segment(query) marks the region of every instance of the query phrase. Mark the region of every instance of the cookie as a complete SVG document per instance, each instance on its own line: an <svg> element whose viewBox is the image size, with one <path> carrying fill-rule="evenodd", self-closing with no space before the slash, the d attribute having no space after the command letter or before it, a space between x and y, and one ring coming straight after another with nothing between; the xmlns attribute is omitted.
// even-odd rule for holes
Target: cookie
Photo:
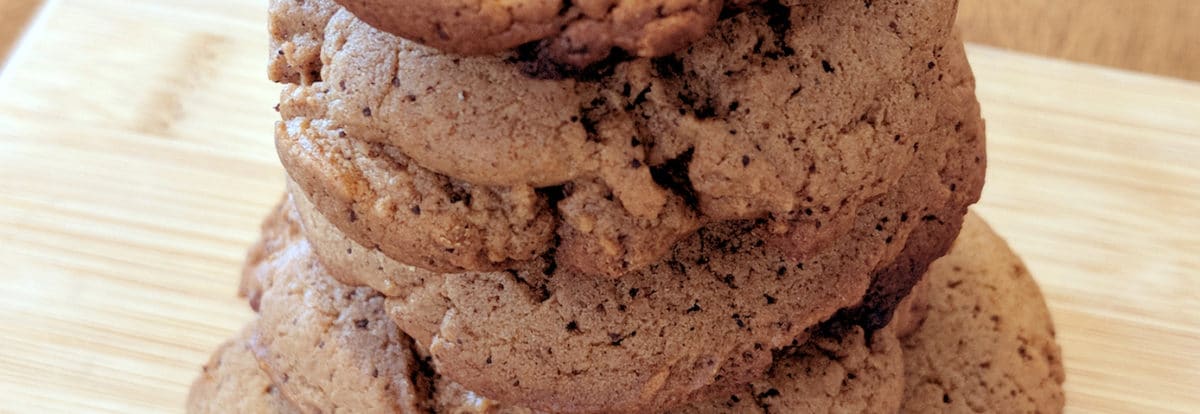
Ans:
<svg viewBox="0 0 1200 414"><path fill-rule="evenodd" d="M346 138L344 132L329 128L328 121L306 118L293 118L276 126L276 139L279 155L291 178L303 188L319 210L351 236L365 245L376 246L402 262L440 271L459 271L467 269L498 269L535 258L554 241L555 218L550 213L546 196L528 188L494 188L463 183L422 168L391 147ZM290 100L284 98L283 108L291 107Z"/></svg>
<svg viewBox="0 0 1200 414"><path fill-rule="evenodd" d="M907 382L902 413L948 412L953 413L1014 412L1061 413L1065 402L1062 385L1065 380L1061 351L1055 340L1055 329L1040 290L1023 263L978 216L967 217L963 231L950 254L933 265L929 273L928 317L916 332L904 340L904 356Z"/></svg>
<svg viewBox="0 0 1200 414"><path fill-rule="evenodd" d="M238 291L239 296L247 298L252 309L258 311L263 291L263 286L261 282L267 280L273 271L270 267L262 265L269 262L271 256L281 251L294 240L303 238L300 218L289 196L285 194L269 215L264 219L260 226L261 237L248 251L244 263Z"/></svg>
<svg viewBox="0 0 1200 414"><path fill-rule="evenodd" d="M436 271L491 270L513 267L516 262L527 261L557 245L576 268L592 274L618 275L657 260L671 245L699 227L699 219L683 198L654 188L652 183L644 194L657 201L655 215L644 217L633 216L615 197L610 189L591 179L548 191L535 191L531 186L496 187L471 184L425 169L392 146L355 139L324 115L326 92L305 95L311 88L291 87L284 91L280 106L287 119L276 126L276 143L280 158L292 178L321 213L361 244L378 247L397 261ZM649 169L642 169L646 184L652 182Z"/></svg>
<svg viewBox="0 0 1200 414"><path fill-rule="evenodd" d="M315 208L304 193L296 188L294 183L289 180L288 187L289 191L281 205L283 211L275 214L291 214L291 223L299 223L303 227L305 236L309 241L314 252L333 277L342 283L353 286L368 286L389 297L406 297L425 284L427 280L436 280L441 274L404 264L391 259L378 250L365 248L343 234L319 212Z"/></svg>
<svg viewBox="0 0 1200 414"><path fill-rule="evenodd" d="M325 27L332 16L340 8L330 0L270 0L268 8L268 26L270 49L268 61L268 78L278 83L309 84L320 81L322 64L320 55L324 40Z"/></svg>
<svg viewBox="0 0 1200 414"><path fill-rule="evenodd" d="M201 374L193 383L189 391L185 411L192 414L245 413L270 413L287 414L300 413L287 400L280 395L278 387L274 386L269 378L259 370L257 361L247 347L244 338L251 332L247 329L235 339L223 344L203 367Z"/></svg>
<svg viewBox="0 0 1200 414"><path fill-rule="evenodd" d="M415 412L404 410L435 408L439 412L453 412L474 405L497 405L423 366L412 362L418 351L385 314L385 304L363 288L354 288L335 281L315 260L304 239L293 237L285 241L263 243L278 249L262 256L262 260L246 265L263 271L247 272L246 285L263 285L256 334L249 337L250 346L263 362L264 370L280 384L280 390L308 412L330 411L333 406L349 410L344 398L358 398L355 413L369 406L371 412ZM747 385L722 389L720 397L711 401L692 404L678 412L720 412L740 405L765 411L772 407L805 408L815 412L837 412L835 408L874 412L895 412L903 387L900 345L890 330L879 333L871 341L860 327L817 329L810 342L784 350L764 378ZM391 406L383 403L399 396L410 402L408 395L372 392L381 384L394 384L393 390L415 390L418 396L407 406ZM296 397L288 384L305 383L303 398ZM289 369L279 372L279 360L294 361ZM621 412L615 408L601 407L589 411ZM290 225L272 218L270 222L285 228ZM273 231L268 234L285 235L291 231Z"/></svg>
<svg viewBox="0 0 1200 414"><path fill-rule="evenodd" d="M864 211L854 237L837 244L840 248L801 262L789 261L755 237L754 226L709 228L677 247L676 254L645 272L612 281L597 280L556 267L507 272L404 276L405 265L388 266L389 272L331 271L368 279L362 283L381 286L407 286L408 295L392 299L393 315L403 329L432 351L447 375L473 389L506 402L527 405L548 404L546 394L563 395L581 399L554 408L580 410L620 401L625 409L665 406L693 398L715 382L743 382L759 376L773 361L769 350L785 346L833 310L858 303L871 270L863 263L886 253L894 256L909 233L941 223L954 224L978 196L982 173L982 129L968 83L961 85L968 100L960 107L963 126L952 121L941 130L953 140L954 149L927 148L928 157L922 165L936 172L944 164L935 159L965 160L938 177L919 170L904 179L909 194L899 194ZM358 246L343 237L332 243L320 239L331 232L307 230L315 245L333 245L332 254L377 256L359 259L363 269L388 260L376 251ZM571 372L581 366L597 367L559 383L558 372ZM924 210L919 206L934 199L945 200L940 210ZM645 401L638 391L651 389ZM343 259L322 259L327 265Z"/></svg>
<svg viewBox="0 0 1200 414"><path fill-rule="evenodd" d="M875 274L863 303L851 309L842 310L840 319L852 320L870 330L875 330L888 325L899 303L909 296L911 289L926 272L930 263L947 253L961 228L963 215L967 213L966 207L978 201L983 187L987 162L985 147L985 123L980 116L979 105L974 95L975 79L966 63L961 68L938 74L939 82L954 86L939 91L944 93L937 98L958 109L937 113L937 127L933 136L948 136L956 138L966 150L948 151L944 147L930 146L917 162L926 165L931 155L937 160L937 153L945 156L934 164L943 166L943 171L961 171L961 174L942 174L942 186L949 191L947 206L955 206L950 213L939 215L922 215L919 219L922 223L921 230L911 234L897 260ZM944 54L942 62L966 62L965 52L957 32L951 45L942 50ZM909 215L900 214L901 221L915 219ZM880 219L886 225L887 219Z"/></svg>
<svg viewBox="0 0 1200 414"><path fill-rule="evenodd" d="M900 405L904 386L902 358L898 341L890 330L877 333L868 341L865 331L858 326L837 331L831 336L818 336L803 346L790 350L776 361L765 377L741 388L738 392L703 403L695 403L683 408L668 411L674 413L876 413L894 413Z"/></svg>
<svg viewBox="0 0 1200 414"><path fill-rule="evenodd" d="M282 105L283 119L323 117L333 122L331 128L352 138L390 145L420 166L467 183L505 188L532 188L567 198L548 207L562 217L559 232L572 248L558 253L563 262L586 272L619 275L652 264L692 229L688 208L704 221L766 218L777 242L795 256L816 251L849 230L858 208L892 188L935 123L930 109L940 71L936 59L953 19L954 1L889 1L870 4L808 1L789 6L757 7L720 22L719 29L676 56L621 62L594 79L532 79L517 71L512 56L463 57L443 54L374 30L348 13L338 13L326 28L324 83L290 91ZM348 226L335 220L341 229L366 246L378 243ZM297 179L311 193L334 191ZM326 215L344 215L346 211L327 206ZM574 198L566 194L576 187L587 189Z"/></svg>
<svg viewBox="0 0 1200 414"><path fill-rule="evenodd" d="M704 34L718 18L725 4L736 5L748 0L701 0L595 1L519 0L515 1L463 0L432 2L409 0L337 0L344 6L365 21L380 29L450 53L465 54L493 54L535 41L543 58L574 67L584 67L607 57L614 48L630 55L645 57L661 56L676 51Z"/></svg>
<svg viewBox="0 0 1200 414"><path fill-rule="evenodd" d="M897 340L891 335L881 335L869 346L861 329L839 339L826 338L808 343L796 349L776 363L764 378L707 401L697 402L666 411L668 413L689 414L747 413L752 414L785 413L894 413L901 403L903 384L902 364ZM530 414L539 412L529 409L509 406L487 399L465 389L461 385L443 380L436 393L438 412L492 414Z"/></svg>
<svg viewBox="0 0 1200 414"><path fill-rule="evenodd" d="M898 148L913 145L912 137L901 136L902 143L894 142L895 134L928 126L929 122L899 111L909 107L925 108L914 96L933 84L929 63L946 38L953 19L953 1L911 2L895 0L870 4L843 2L799 2L791 7L764 7L721 22L722 28L684 52L670 58L625 62L596 79L537 80L518 74L504 57L465 58L440 54L373 30L349 16L339 15L329 27L325 53L332 114L351 135L394 144L424 167L477 184L553 186L602 167L627 169L634 156L654 167L693 148L695 165L687 174L710 216L725 210L793 211L805 204L804 182L829 183L838 178L833 165L851 169L878 169L855 161L855 156L886 165L894 152L901 167L907 157ZM741 155L748 155L755 174L771 166L782 174L793 174L776 184L733 179L746 174ZM631 155L610 166L588 165L605 147L636 147ZM762 193L763 201L751 203L723 199L733 196L752 198L746 192ZM838 149L836 140L855 142ZM866 149L877 147L880 154L865 154Z"/></svg>
<svg viewBox="0 0 1200 414"><path fill-rule="evenodd" d="M276 229L268 229L266 237L278 238L261 244L266 247L256 261L248 262L243 285L259 292L258 303L259 318L247 343L262 368L283 395L302 412L417 412L424 409L424 383L413 380L413 373L419 371L419 364L413 353L410 338L399 333L387 319L383 296L368 288L349 287L329 278L311 251L307 242L293 230L296 226L291 221L272 218L267 223L276 225Z"/></svg>

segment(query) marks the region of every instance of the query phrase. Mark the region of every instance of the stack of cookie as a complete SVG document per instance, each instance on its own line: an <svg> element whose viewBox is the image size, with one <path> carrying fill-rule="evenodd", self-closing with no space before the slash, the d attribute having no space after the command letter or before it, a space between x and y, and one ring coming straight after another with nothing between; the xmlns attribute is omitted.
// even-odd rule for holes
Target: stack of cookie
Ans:
<svg viewBox="0 0 1200 414"><path fill-rule="evenodd" d="M746 0L542 1L272 0L270 78L284 84L275 144L289 176L288 195L263 226L263 239L250 254L241 288L260 317L217 353L193 388L188 407L193 412L906 412L937 410L1061 411L1061 364L1045 305L1021 264L967 209L980 196L985 166L983 126L962 44L952 31L957 2L950 0Z"/></svg>

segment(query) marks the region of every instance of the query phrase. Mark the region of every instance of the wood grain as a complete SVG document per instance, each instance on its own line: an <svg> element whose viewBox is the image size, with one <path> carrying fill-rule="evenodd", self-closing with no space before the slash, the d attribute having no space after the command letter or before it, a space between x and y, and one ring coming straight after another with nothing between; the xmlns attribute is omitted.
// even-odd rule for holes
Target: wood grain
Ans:
<svg viewBox="0 0 1200 414"><path fill-rule="evenodd" d="M270 140L278 88L264 80L263 4L236 0L175 0L168 5L148 0L52 0L0 77L0 264L0 337L0 413L180 412L187 387L210 352L251 316L234 292L243 253L257 235L258 220L278 198L284 183ZM1200 83L1138 75L972 46L970 50L989 127L990 171L981 212L1021 253L1047 293L1066 355L1070 412L1200 412L1200 261L1200 100Z"/></svg>
<svg viewBox="0 0 1200 414"><path fill-rule="evenodd" d="M961 0L959 24L967 40L1036 54L1200 81L1200 0Z"/></svg>

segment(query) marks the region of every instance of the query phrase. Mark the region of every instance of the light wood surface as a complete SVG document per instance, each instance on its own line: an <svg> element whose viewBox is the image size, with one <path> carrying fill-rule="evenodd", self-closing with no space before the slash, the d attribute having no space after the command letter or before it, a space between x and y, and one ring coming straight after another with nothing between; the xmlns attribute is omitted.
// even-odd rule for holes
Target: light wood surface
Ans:
<svg viewBox="0 0 1200 414"><path fill-rule="evenodd" d="M0 412L179 412L188 385L215 346L236 331L251 315L234 293L243 250L256 238L259 219L278 198L284 182L270 140L278 88L264 80L264 8L261 2L230 0L178 0L171 3L121 0L51 0L0 76L0 265ZM1072 64L974 46L970 50L989 127L990 171L981 212L1022 254L1046 291L1065 353L1070 412L1200 412L1200 204L1200 84Z"/></svg>
<svg viewBox="0 0 1200 414"><path fill-rule="evenodd" d="M1200 81L1200 0L961 0L959 24L967 40L1036 54Z"/></svg>

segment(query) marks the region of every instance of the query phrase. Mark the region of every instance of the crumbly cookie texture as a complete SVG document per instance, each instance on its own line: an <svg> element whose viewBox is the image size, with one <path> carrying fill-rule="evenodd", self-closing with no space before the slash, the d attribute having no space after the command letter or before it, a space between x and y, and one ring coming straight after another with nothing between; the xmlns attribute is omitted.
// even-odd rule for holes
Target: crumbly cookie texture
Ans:
<svg viewBox="0 0 1200 414"><path fill-rule="evenodd" d="M891 329L878 332L869 341L862 327L837 329L830 337L819 335L803 346L790 350L787 356L779 358L764 378L756 381L725 398L717 398L706 403L694 404L686 408L668 411L674 413L830 413L852 413L877 414L894 413L900 405L904 386L902 357L899 351L899 343Z"/></svg>
<svg viewBox="0 0 1200 414"><path fill-rule="evenodd" d="M979 200L984 183L987 164L985 126L975 94L975 79L968 66L960 37L956 34L950 44L940 51L944 54L937 64L944 65L962 61L962 66L938 73L938 82L949 87L936 89L935 100L955 109L937 113L937 127L931 136L944 138L942 142L936 139L925 142L924 147L914 147L914 151L922 151L916 162L920 166L941 165L941 186L949 212L938 214L924 214L920 216L921 228L906 239L903 252L886 267L876 272L862 304L842 311L839 318L853 320L872 331L888 325L899 303L909 296L911 290L925 273L930 263L946 254L961 228L963 216L967 214L967 207ZM898 213L900 221L913 220L911 214ZM885 227L894 216L880 217L881 224ZM911 182L901 181L900 186L913 186ZM944 144L945 136L956 144ZM947 150L956 146L959 150Z"/></svg>
<svg viewBox="0 0 1200 414"><path fill-rule="evenodd" d="M278 83L309 84L320 81L322 64L320 55L324 42L325 28L329 20L339 7L330 0L270 0L268 8L268 27L270 46L268 61L268 78Z"/></svg>
<svg viewBox="0 0 1200 414"><path fill-rule="evenodd" d="M566 260L587 273L617 275L655 261L679 239L699 228L699 218L682 197L659 191L660 215L646 218L633 216L615 199L611 189L594 180L582 181L551 191L536 191L529 186L497 187L470 184L423 168L392 146L355 139L323 115L325 94L305 95L313 89L291 87L284 92L280 110L291 117L277 126L276 139L279 155L294 180L320 210L349 235L367 246L377 245L394 259L434 271L491 270L513 267L516 262L527 261L556 245ZM551 198L559 200L556 206L550 204Z"/></svg>
<svg viewBox="0 0 1200 414"><path fill-rule="evenodd" d="M459 182L421 167L393 147L347 138L344 133L318 117L295 117L276 125L276 141L279 155L290 176L307 194L320 211L352 237L366 245L378 247L400 261L436 271L459 271L467 269L496 269L512 267L514 263L533 259L554 242L555 218L550 212L546 197L529 187L495 188ZM303 99L285 98L281 105L285 111L300 104Z"/></svg>
<svg viewBox="0 0 1200 414"><path fill-rule="evenodd" d="M526 44L537 51L537 57L554 64L582 68L606 58L615 48L631 56L652 57L672 53L704 35L717 19L726 5L732 8L754 0L456 0L435 2L415 0L336 0L363 20L380 29L450 53L463 54L494 54Z"/></svg>
<svg viewBox="0 0 1200 414"><path fill-rule="evenodd" d="M775 236L769 239L796 257L816 251L848 232L860 207L892 189L937 121L931 108L942 69L936 66L953 17L954 2L891 0L872 4L806 1L787 6L757 6L718 23L719 29L677 55L656 59L638 59L616 64L598 77L543 80L521 75L513 56L464 57L443 54L373 29L346 12L335 15L325 32L323 82L287 92L280 109L287 124L305 123L328 129L324 133L383 145L420 168L446 175L449 181L504 192L535 193L549 197L546 207L559 218L560 261L587 273L617 276L643 268L666 254L672 245L706 222L760 218ZM363 234L362 227L389 228L402 225L360 223L355 230L335 217L334 223L363 245L385 244ZM316 187L335 183L302 179L292 175L310 193L341 191ZM313 200L329 216L347 215L347 211ZM379 217L407 223L408 216ZM425 267L405 257L392 256L402 262Z"/></svg>
<svg viewBox="0 0 1200 414"><path fill-rule="evenodd" d="M413 353L410 339L394 328L383 311L384 297L371 289L346 286L328 277L303 238L294 231L296 224L287 216L267 220L276 227L268 230L266 235L278 239L261 244L266 247L256 261L247 263L246 276L253 279L242 282L251 291L258 292L257 304L260 317L246 342L262 368L283 395L303 412L410 413L424 410L425 383L414 380L413 373L419 371L419 365Z"/></svg>
<svg viewBox="0 0 1200 414"><path fill-rule="evenodd" d="M253 331L248 327L239 337L223 344L203 367L200 375L193 383L190 389L186 405L186 412L193 414L251 413L297 414L301 413L279 394L279 390L266 375L259 370L257 361L247 346L245 339Z"/></svg>
<svg viewBox="0 0 1200 414"><path fill-rule="evenodd" d="M545 409L585 411L615 405L622 409L654 409L694 400L730 384L743 384L761 376L773 361L771 352L802 337L806 329L838 310L853 305L871 331L885 325L888 318L874 315L891 311L914 284L929 262L944 253L956 233L967 206L977 200L984 172L983 129L960 42L944 49L939 64L950 70L942 77L938 128L934 129L893 192L862 208L852 231L830 249L794 261L762 241L770 235L751 223L726 223L709 227L675 246L670 256L645 270L612 280L588 277L545 257L513 271L438 275L391 261L378 250L357 244L318 214L303 214L308 235L331 272L343 281L370 285L390 293L393 318L439 361L443 374L474 390L510 404ZM305 211L302 191L294 197ZM878 296L863 295L869 284ZM575 399L551 402L553 395ZM571 381L560 381L565 372Z"/></svg>
<svg viewBox="0 0 1200 414"><path fill-rule="evenodd" d="M429 365L414 363L420 353L385 314L385 304L369 289L346 286L333 279L315 259L306 240L295 236L287 211L274 213L286 217L267 220L277 228L267 230L265 237L285 238L261 244L270 248L247 266L258 270L246 273L244 284L262 292L259 307L260 318L247 342L260 360L262 366L287 397L306 412L328 412L337 409L368 412L412 412L431 408L441 412L500 405L434 374ZM890 329L876 333L871 341L860 327L831 327L816 330L811 341L784 350L764 376L747 385L721 388L718 398L681 408L676 412L719 412L741 405L764 413L771 407L806 407L817 413L851 408L868 412L893 412L899 405L902 370L899 342ZM623 412L617 408L599 408L588 411Z"/></svg>
<svg viewBox="0 0 1200 414"><path fill-rule="evenodd" d="M432 280L441 279L442 274L398 262L390 258L379 250L366 248L349 238L320 213L304 193L290 180L288 186L289 191L282 205L285 210L301 223L305 234L315 253L333 277L342 283L353 286L368 286L389 297L406 297Z"/></svg>
<svg viewBox="0 0 1200 414"><path fill-rule="evenodd" d="M1065 401L1062 386L1065 378L1060 347L1055 341L1055 329L1039 288L1022 262L994 232L978 216L969 216L962 232L950 254L934 264L929 273L928 316L919 330L904 340L904 354L907 382L902 413L948 412L953 413L1001 412L1006 413L1062 413Z"/></svg>

